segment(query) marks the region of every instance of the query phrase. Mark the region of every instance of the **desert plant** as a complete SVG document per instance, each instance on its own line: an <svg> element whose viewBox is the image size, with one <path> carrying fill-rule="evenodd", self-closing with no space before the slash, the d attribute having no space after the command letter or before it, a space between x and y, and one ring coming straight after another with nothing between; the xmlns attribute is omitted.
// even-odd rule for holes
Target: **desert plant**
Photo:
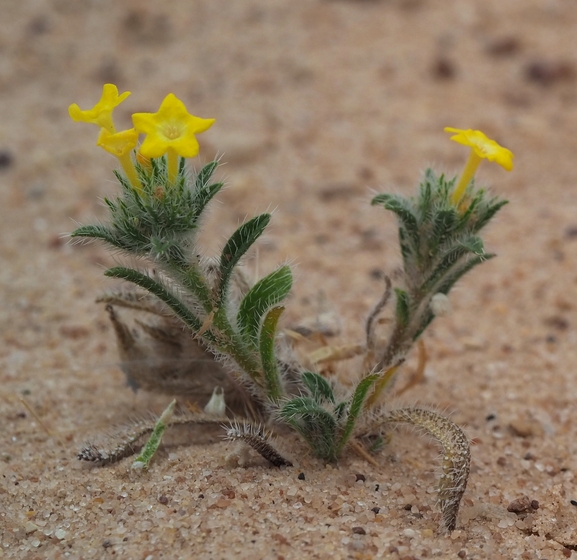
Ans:
<svg viewBox="0 0 577 560"><path fill-rule="evenodd" d="M427 169L414 199L390 194L376 195L371 202L397 215L403 267L394 287L386 277L384 293L365 323L366 343L355 351L364 355L363 370L354 374L358 381L351 391L319 373L303 367L287 343L277 335L284 301L292 286L291 268L284 264L251 286L240 266L243 257L263 233L272 216L264 213L245 222L230 237L216 260L201 258L197 240L204 211L223 184L212 179L219 162L212 162L197 171L188 171L184 159L196 156L199 148L194 135L208 129L215 120L193 117L173 94L166 96L157 113L133 114L134 129L116 133L111 111L129 95L107 83L101 101L90 111L81 111L76 104L69 107L72 119L97 124L101 129L98 144L118 157L124 173L115 172L121 192L116 199L108 200L109 222L78 227L71 237L102 240L114 250L146 260L144 267L116 266L104 274L136 284L143 294L121 293L104 296L124 357L145 353L116 314L115 306L139 308L159 316L159 325L146 327L157 349L150 352L160 359L154 368L131 367L128 358L124 364L131 386L207 396L215 389L204 413L172 418L173 402L155 425L144 423L111 451L89 444L78 455L83 460L111 463L138 450L140 438L152 433L135 465L146 468L166 427L179 422L227 422L225 401L239 397L240 407L227 429L227 437L247 443L275 465L291 464L273 448L261 423L271 426L282 422L301 435L315 455L324 461L337 461L349 444L368 437L375 449L385 428L395 423L410 423L430 433L443 447L443 473L438 491L444 529L455 528L459 504L467 483L470 455L468 440L460 428L444 416L430 410L415 408L389 409L386 398L398 370L410 349L442 308L450 289L465 273L494 255L486 253L479 232L506 202L489 196L473 184L474 171L483 157L512 169L512 154L478 131L450 129L454 140L471 147L471 155L460 183ZM168 354L216 356L207 370L171 367ZM388 332L377 334L377 320L394 294L395 304ZM208 379L209 392L198 388ZM139 133L147 136L138 148ZM194 354L187 353L186 346L194 347Z"/></svg>

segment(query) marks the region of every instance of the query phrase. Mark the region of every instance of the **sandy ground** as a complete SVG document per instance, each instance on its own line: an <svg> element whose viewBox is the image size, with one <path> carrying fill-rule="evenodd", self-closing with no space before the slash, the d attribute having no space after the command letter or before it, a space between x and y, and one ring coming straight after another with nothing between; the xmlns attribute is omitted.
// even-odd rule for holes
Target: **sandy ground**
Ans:
<svg viewBox="0 0 577 560"><path fill-rule="evenodd" d="M0 558L421 558L568 559L577 548L576 428L577 226L577 77L575 40L577 5L563 0L484 1L383 0L153 1L5 0L0 25L0 299ZM288 325L321 312L320 297L341 321L340 343L361 341L363 318L380 293L379 271L391 272L399 262L394 218L368 204L371 191L412 193L426 165L457 174L467 151L447 139L442 127L480 128L516 153L514 172L484 164L478 178L510 201L486 233L487 247L499 256L463 280L452 294L453 314L436 321L424 338L430 355L425 383L404 396L404 403L428 403L450 412L474 442L472 472L457 529L450 537L439 534L435 496L437 448L413 434L393 438L375 468L350 452L335 466L314 460L295 437L280 442L297 466L279 471L255 456L244 469L226 462L231 447L215 434L213 444L167 447L143 477L129 474L130 461L103 468L85 468L74 457L86 438L150 410L159 413L169 399L129 391L117 363L116 345L105 312L93 299L117 285L101 275L113 260L100 245L71 246L60 234L104 216L101 198L114 192L111 157L95 147L95 128L70 122L66 109L72 101L89 108L98 99L103 82L111 82L134 94L115 114L120 127L128 125L131 112L155 110L167 92L175 92L196 115L217 118L217 124L201 137L203 162L220 153L228 164L220 171L229 183L208 219L204 245L210 255L245 217L272 208L277 209L257 262L262 272L287 259L295 264L296 281L286 320ZM522 495L540 504L524 519L506 508Z"/></svg>

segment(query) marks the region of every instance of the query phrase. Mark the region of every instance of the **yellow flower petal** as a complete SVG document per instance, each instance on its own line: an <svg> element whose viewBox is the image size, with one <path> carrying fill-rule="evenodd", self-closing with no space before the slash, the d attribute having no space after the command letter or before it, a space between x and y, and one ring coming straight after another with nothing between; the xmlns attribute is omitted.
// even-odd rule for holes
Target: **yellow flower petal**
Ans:
<svg viewBox="0 0 577 560"><path fill-rule="evenodd" d="M112 134L103 128L100 133L97 143L97 145L101 147L113 155L119 158L132 151L137 145L139 133L134 128L116 133Z"/></svg>
<svg viewBox="0 0 577 560"><path fill-rule="evenodd" d="M210 128L216 119L203 119L189 114L184 104L172 93L165 97L157 113L137 113L132 116L135 129L139 132L147 135L140 149L141 154L145 157L150 158L160 157L170 150L182 157L190 158L197 156L200 148L194 135L203 132Z"/></svg>
<svg viewBox="0 0 577 560"><path fill-rule="evenodd" d="M501 146L495 141L490 139L481 131L469 129L466 130L446 127L444 132L454 133L450 140L471 147L479 157L496 162L509 172L513 169L513 160L514 156L511 151Z"/></svg>
<svg viewBox="0 0 577 560"><path fill-rule="evenodd" d="M131 92L126 92L120 95L116 86L112 84L104 84L103 91L100 101L91 109L82 111L76 103L69 106L69 115L74 121L95 124L107 130L110 134L114 134L115 130L112 118L112 113L115 107L117 106L129 96Z"/></svg>

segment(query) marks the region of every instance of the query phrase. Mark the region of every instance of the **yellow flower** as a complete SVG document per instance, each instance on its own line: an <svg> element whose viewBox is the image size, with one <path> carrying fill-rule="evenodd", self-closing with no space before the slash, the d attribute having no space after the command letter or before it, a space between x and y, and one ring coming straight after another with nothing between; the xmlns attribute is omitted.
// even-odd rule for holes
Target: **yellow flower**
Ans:
<svg viewBox="0 0 577 560"><path fill-rule="evenodd" d="M513 169L513 160L514 156L511 151L501 146L496 141L489 139L482 131L468 129L466 130L446 127L444 132L455 133L451 138L451 140L470 147L471 151L464 170L459 182L452 195L451 201L454 205L458 205L462 198L482 159L486 159L496 162L509 172Z"/></svg>
<svg viewBox="0 0 577 560"><path fill-rule="evenodd" d="M106 128L102 128L96 145L101 147L113 155L117 157L127 177L132 185L138 192L142 193L142 186L138 177L131 155L132 150L136 147L138 140L139 133L134 129L127 130L111 134Z"/></svg>
<svg viewBox="0 0 577 560"><path fill-rule="evenodd" d="M160 157L166 153L168 158L168 171L169 179L172 183L177 177L178 156L189 158L195 157L199 151L199 144L194 135L206 131L214 123L216 119L203 119L189 114L184 104L172 93L165 97L157 113L137 113L132 116L135 129L139 132L147 135L140 149L142 156L149 158L155 158Z"/></svg>
<svg viewBox="0 0 577 560"><path fill-rule="evenodd" d="M69 115L75 121L96 124L106 130L111 134L115 134L115 129L112 118L112 113L115 107L117 106L129 96L131 92L126 92L120 95L116 86L112 84L104 84L103 91L100 101L90 110L81 110L77 104L73 104L69 106Z"/></svg>
<svg viewBox="0 0 577 560"><path fill-rule="evenodd" d="M456 142L471 147L479 157L496 162L509 172L513 169L513 160L514 156L511 151L501 146L496 141L489 139L482 131L468 129L464 130L446 127L444 132L455 133L450 139Z"/></svg>
<svg viewBox="0 0 577 560"><path fill-rule="evenodd" d="M131 152L137 145L139 133L134 128L116 133L112 134L106 129L103 128L100 133L97 143L97 145L119 158Z"/></svg>

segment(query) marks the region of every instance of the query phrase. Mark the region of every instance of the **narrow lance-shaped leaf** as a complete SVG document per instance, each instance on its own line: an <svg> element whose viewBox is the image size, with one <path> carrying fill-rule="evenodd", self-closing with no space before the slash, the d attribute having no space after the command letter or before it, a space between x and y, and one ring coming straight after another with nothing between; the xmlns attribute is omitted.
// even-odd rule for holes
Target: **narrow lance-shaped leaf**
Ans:
<svg viewBox="0 0 577 560"><path fill-rule="evenodd" d="M208 203L218 192L222 187L224 183L215 183L211 185L208 184L212 175L218 166L218 161L213 161L203 167L196 177L194 191L194 202L196 219L198 219L206 207Z"/></svg>
<svg viewBox="0 0 577 560"><path fill-rule="evenodd" d="M312 398L319 403L328 402L335 403L335 399L333 389L327 380L321 375L317 373L307 371L302 374L301 379L302 382L307 388L311 394Z"/></svg>
<svg viewBox="0 0 577 560"><path fill-rule="evenodd" d="M260 353L262 366L264 374L267 393L269 398L275 402L279 400L282 395L282 387L275 350L275 337L278 321L285 307L273 307L267 314L263 322L260 334Z"/></svg>
<svg viewBox="0 0 577 560"><path fill-rule="evenodd" d="M286 264L262 279L254 285L241 302L237 317L237 323L243 337L257 348L258 345L258 337L262 318L267 311L284 299L290 290L292 285L292 274L289 266Z"/></svg>
<svg viewBox="0 0 577 560"><path fill-rule="evenodd" d="M448 294L450 290L457 281L474 267L496 256L495 254L485 253L482 255L477 255L468 259L460 266L453 270L443 278L435 288L433 292L438 293Z"/></svg>
<svg viewBox="0 0 577 560"><path fill-rule="evenodd" d="M353 432L357 420L362 410L369 391L375 382L380 378L380 374L374 374L366 377L359 382L350 400L349 411L346 423L342 432L338 445L338 451L340 452L346 444Z"/></svg>
<svg viewBox="0 0 577 560"><path fill-rule="evenodd" d="M202 323L183 303L165 288L161 283L157 282L148 276L135 270L124 267L115 267L105 271L105 276L127 280L141 287L156 296L162 301L169 306L180 319L196 333L201 329ZM205 333L204 337L208 338L207 333Z"/></svg>
<svg viewBox="0 0 577 560"><path fill-rule="evenodd" d="M441 258L440 262L431 273L429 277L423 285L421 289L422 292L431 291L435 285L439 283L446 274L451 273L451 269L466 255L471 253L476 257L481 257L485 256L482 238L475 236L468 236L448 249Z"/></svg>
<svg viewBox="0 0 577 560"><path fill-rule="evenodd" d="M205 165L198 174L195 181L195 189L199 190L203 188L210 179L212 175L218 166L218 162L216 160Z"/></svg>
<svg viewBox="0 0 577 560"><path fill-rule="evenodd" d="M487 209L481 214L479 216L477 223L475 224L474 231L476 232L483 228L492 218L504 205L508 204L508 200L503 200L494 202L495 198L489 202Z"/></svg>
<svg viewBox="0 0 577 560"><path fill-rule="evenodd" d="M446 241L448 237L452 234L455 227L458 223L459 218L455 209L451 208L446 210L440 210L436 212L433 218L431 237L427 240L427 244L430 248L431 252L436 252L439 246Z"/></svg>
<svg viewBox="0 0 577 560"><path fill-rule="evenodd" d="M279 413L279 417L296 430L307 442L317 456L328 461L333 461L337 458L336 435L336 421L332 414L323 408L311 397L295 397L286 403Z"/></svg>
<svg viewBox="0 0 577 560"><path fill-rule="evenodd" d="M384 208L395 213L399 219L399 222L406 231L414 253L418 253L420 235L418 221L414 211L413 205L411 201L402 197L384 193L372 198L371 205L382 204Z"/></svg>
<svg viewBox="0 0 577 560"><path fill-rule="evenodd" d="M72 238L78 237L87 238L100 239L119 249L126 249L123 245L114 235L114 233L104 226L100 225L89 225L85 226L81 226L71 233Z"/></svg>
<svg viewBox="0 0 577 560"><path fill-rule="evenodd" d="M215 183L203 188L197 192L194 198L195 211L194 214L197 221L207 205L214 196L220 191L224 184L220 182L219 183Z"/></svg>
<svg viewBox="0 0 577 560"><path fill-rule="evenodd" d="M162 437L168 426L173 416L176 400L173 400L163 412L155 425L151 435L142 450L140 454L135 460L132 465L132 469L139 470L144 470L148 469L150 463L162 440Z"/></svg>
<svg viewBox="0 0 577 560"><path fill-rule="evenodd" d="M241 225L233 234L229 239L223 249L220 257L219 270L218 303L219 307L225 300L229 282L235 267L241 258L254 243L263 232L271 218L270 214L262 214Z"/></svg>

